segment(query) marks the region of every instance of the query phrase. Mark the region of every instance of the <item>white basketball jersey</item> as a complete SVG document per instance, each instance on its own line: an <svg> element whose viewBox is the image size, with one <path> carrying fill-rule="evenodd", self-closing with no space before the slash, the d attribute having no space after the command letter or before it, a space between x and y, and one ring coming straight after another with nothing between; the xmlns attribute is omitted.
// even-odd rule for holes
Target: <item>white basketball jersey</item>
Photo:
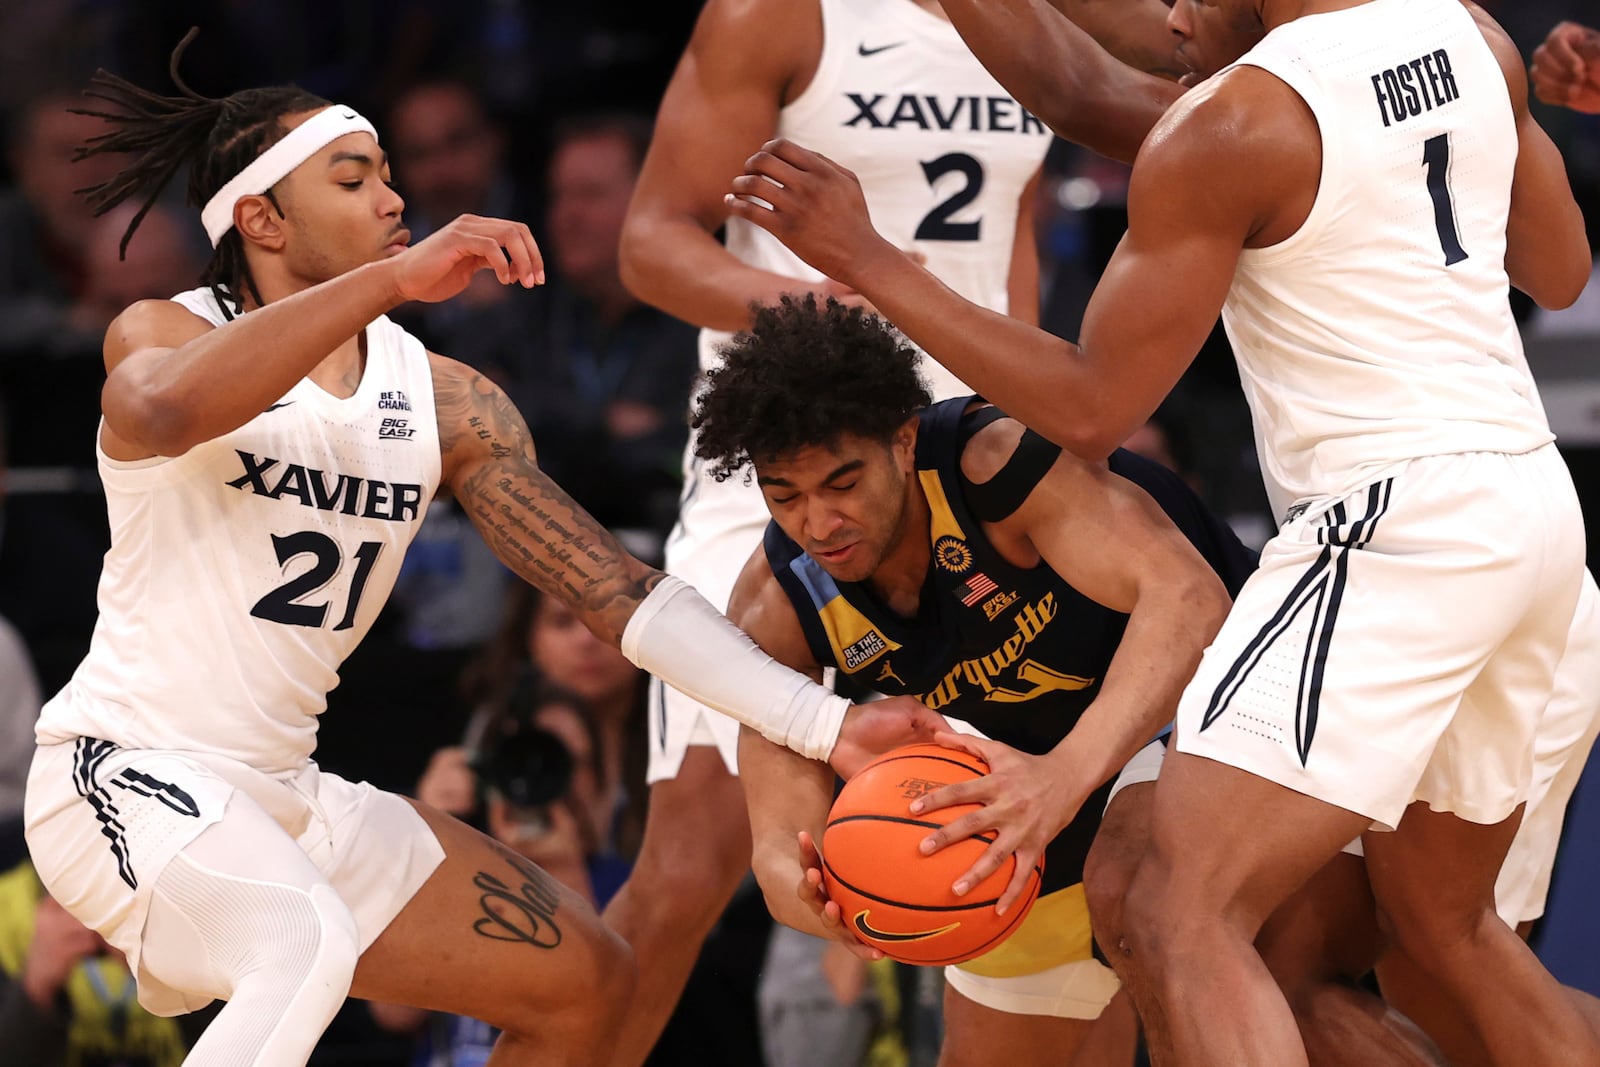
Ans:
<svg viewBox="0 0 1600 1067"><path fill-rule="evenodd" d="M949 22L907 0L820 0L824 41L818 69L801 95L780 111L777 133L852 170L859 177L874 228L899 249L921 253L929 270L966 299L1001 312L1008 311L1008 280L1021 192L1043 161L1051 136L1041 122L1015 102L975 58ZM733 217L726 228L726 247L743 262L786 276L819 281L822 276L764 230ZM953 375L926 358L922 369L937 399L972 392ZM701 368L719 363L712 349L731 335L707 329L701 336Z"/></svg>
<svg viewBox="0 0 1600 1067"><path fill-rule="evenodd" d="M236 430L176 457L129 463L111 460L96 446L112 535L98 589L99 615L89 653L65 688L44 707L36 733L42 744L88 735L126 747L207 751L232 757L269 773L302 766L314 749L316 724L343 660L366 634L395 582L403 556L440 482L441 459L428 354L419 341L382 316L367 327L367 364L355 395L340 400L304 378L274 404ZM198 289L174 297L184 308L219 326L225 320L210 290Z"/></svg>
<svg viewBox="0 0 1600 1067"><path fill-rule="evenodd" d="M1275 29L1239 61L1274 73L1306 100L1320 128L1324 155L1319 190L1309 216L1296 234L1276 246L1243 252L1223 313L1251 407L1263 470L1277 510L1295 500L1347 493L1376 479L1383 468L1420 456L1471 451L1526 452L1552 440L1509 307L1505 264L1506 230L1518 139L1504 75L1476 24L1458 0L1373 0L1356 8L1297 18Z"/></svg>

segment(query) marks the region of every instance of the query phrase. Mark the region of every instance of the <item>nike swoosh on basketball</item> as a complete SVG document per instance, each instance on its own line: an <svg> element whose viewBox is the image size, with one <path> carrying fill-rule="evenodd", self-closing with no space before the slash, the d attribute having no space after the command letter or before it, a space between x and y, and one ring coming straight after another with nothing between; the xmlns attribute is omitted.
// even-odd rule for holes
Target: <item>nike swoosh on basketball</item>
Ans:
<svg viewBox="0 0 1600 1067"><path fill-rule="evenodd" d="M275 403L266 408L263 413L274 411L281 408L286 407L294 403L294 401L286 401Z"/></svg>
<svg viewBox="0 0 1600 1067"><path fill-rule="evenodd" d="M954 930L962 924L958 921L935 929L910 933L898 933L882 931L872 927L869 921L870 908L856 914L852 922L857 931L866 937L878 941L895 943L925 940Z"/></svg>
<svg viewBox="0 0 1600 1067"><path fill-rule="evenodd" d="M897 42L881 46L870 48L863 42L858 44L858 54L863 57L868 57L901 46L907 42Z"/></svg>

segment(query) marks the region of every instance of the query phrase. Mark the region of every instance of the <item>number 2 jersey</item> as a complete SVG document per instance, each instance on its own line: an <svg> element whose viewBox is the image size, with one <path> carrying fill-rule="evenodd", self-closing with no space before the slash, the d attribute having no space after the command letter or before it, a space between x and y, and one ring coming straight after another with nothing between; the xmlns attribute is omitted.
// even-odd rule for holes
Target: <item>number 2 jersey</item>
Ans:
<svg viewBox="0 0 1600 1067"><path fill-rule="evenodd" d="M771 522L763 541L768 562L794 608L816 663L836 668L865 688L891 695L912 694L931 708L969 723L992 738L1032 754L1046 753L1065 737L1098 694L1129 617L1085 597L1046 564L1025 568L1012 564L987 541L981 523L1003 519L1021 505L1061 451L1029 431L1008 464L990 481L974 486L960 470L960 457L970 436L1004 414L991 406L965 411L972 397L933 404L921 417L916 448L916 476L928 502L931 561L914 618L895 614L866 583L836 581ZM1109 469L1148 492L1235 594L1255 567L1255 557L1174 472L1121 449L1112 455ZM1086 800L1078 817L1048 846L1044 893L1080 882L1083 862L1106 803L1109 781Z"/></svg>
<svg viewBox="0 0 1600 1067"><path fill-rule="evenodd" d="M924 255L927 269L966 299L1002 313L1009 311L1008 282L1021 194L1043 161L1051 137L1045 126L1011 97L969 51L952 24L909 0L810 0L820 5L824 38L817 70L803 91L779 112L777 134L826 156L858 175L875 230L898 248ZM742 262L789 277L818 281L823 276L762 229L735 217L726 224L726 247ZM922 370L936 399L972 392L944 368L924 358ZM701 336L701 369L720 363L713 349L731 335L706 329Z"/></svg>
<svg viewBox="0 0 1600 1067"><path fill-rule="evenodd" d="M355 395L341 400L304 378L275 403L234 431L198 445L180 457L118 463L96 448L112 536L98 588L99 615L88 654L64 689L45 705L36 732L42 745L88 735L129 748L212 751L272 774L304 765L315 746L316 723L343 661L367 632L395 583L404 553L440 483L441 459L429 358L421 342L382 316L367 327L365 369ZM216 326L226 321L211 290L197 288L173 300Z"/></svg>
<svg viewBox="0 0 1600 1067"><path fill-rule="evenodd" d="M1422 456L1477 451L1524 453L1552 440L1509 306L1505 238L1519 141L1504 73L1473 19L1459 0L1374 0L1356 7L1298 18L1274 29L1238 62L1268 71L1298 93L1315 116L1322 142L1322 178L1313 206L1298 232L1275 246L1243 251L1223 315L1251 407L1261 462L1279 516L1293 501L1345 495L1380 478L1385 468Z"/></svg>

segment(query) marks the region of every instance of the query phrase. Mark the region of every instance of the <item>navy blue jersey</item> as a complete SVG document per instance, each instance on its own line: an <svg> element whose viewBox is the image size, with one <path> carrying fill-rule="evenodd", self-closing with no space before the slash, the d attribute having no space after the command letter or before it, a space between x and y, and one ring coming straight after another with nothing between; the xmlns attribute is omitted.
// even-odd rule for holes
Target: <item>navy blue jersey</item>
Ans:
<svg viewBox="0 0 1600 1067"><path fill-rule="evenodd" d="M1003 414L989 405L967 411L974 398L960 397L933 405L920 417L915 474L928 503L931 561L914 618L892 612L868 583L836 582L772 522L763 542L769 563L795 608L813 655L867 687L889 695L912 694L931 708L969 722L990 737L1032 754L1048 752L1068 733L1097 695L1123 634L1128 617L1082 595L1045 563L1021 568L1007 561L984 537L982 522L1001 520L1023 502L1060 453L1058 448L1028 432L1005 467L992 480L975 486L961 473L960 458L971 435ZM1255 566L1255 556L1204 506L1186 482L1159 465L1120 449L1111 459L1111 471L1141 486L1163 509L1235 592ZM1087 800L1077 818L1047 851L1045 890L1077 883L1109 790L1109 782Z"/></svg>

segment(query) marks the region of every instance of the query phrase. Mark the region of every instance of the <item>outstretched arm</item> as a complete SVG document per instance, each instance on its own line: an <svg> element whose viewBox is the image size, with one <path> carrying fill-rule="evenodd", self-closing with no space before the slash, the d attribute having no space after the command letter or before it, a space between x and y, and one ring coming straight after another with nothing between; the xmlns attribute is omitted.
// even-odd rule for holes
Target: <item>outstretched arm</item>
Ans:
<svg viewBox="0 0 1600 1067"><path fill-rule="evenodd" d="M1102 0L1057 0L1061 11L1045 0L948 0L942 6L971 50L1008 92L1059 136L1114 159L1131 163L1142 141L1166 109L1184 90L1173 81L1142 72L1115 57L1096 41L1113 42L1141 68L1174 77L1171 36L1165 31L1163 18L1158 32L1169 41L1164 59L1157 59L1154 4L1164 17L1165 7L1157 0L1130 0L1114 5Z"/></svg>
<svg viewBox="0 0 1600 1067"><path fill-rule="evenodd" d="M101 394L107 430L102 442L110 456L122 460L181 455L197 444L226 434L253 418L381 314L408 300L439 301L457 294L479 270L493 269L501 283L531 286L543 281L542 257L527 226L507 220L462 216L399 256L363 266L284 299L274 301L216 328L170 300L135 303L111 324L104 343L108 378Z"/></svg>
<svg viewBox="0 0 1600 1067"><path fill-rule="evenodd" d="M848 701L773 659L689 586L639 561L538 467L533 444L521 415L493 382L455 361L433 355L433 378L443 457L442 478L497 556L520 577L570 606L595 634L619 647L633 663L695 699L812 758L854 762L881 732L884 715L875 704L854 709ZM925 733L942 724L940 717L916 704L919 714L900 716Z"/></svg>
<svg viewBox="0 0 1600 1067"><path fill-rule="evenodd" d="M988 760L992 771L984 777L942 789L920 800L923 811L963 802L985 805L929 835L934 848L996 829L995 841L957 884L978 885L1015 850L1018 874L1001 899L1002 912L1015 900L1048 843L1077 815L1085 800L1173 720L1179 697L1227 613L1231 601L1219 576L1142 488L1096 464L1064 452L1013 515L985 527L987 537L1012 560L1044 564L1091 600L1129 616L1126 627L1094 700L1068 734L1047 755L1028 756L991 741L962 736L940 736L941 743L966 749ZM1012 419L991 424L972 439L963 456L963 469L972 482L988 481L1015 452L1023 427Z"/></svg>
<svg viewBox="0 0 1600 1067"><path fill-rule="evenodd" d="M1084 458L1102 459L1149 417L1195 356L1222 308L1241 250L1294 205L1294 197L1315 189L1321 151L1314 120L1265 97L1272 91L1266 75L1245 67L1190 91L1159 124L1142 150L1130 189L1128 232L1091 298L1079 345L1065 341L966 301L875 233L854 175L816 153L784 140L769 142L731 186L729 210L770 231L808 262L862 292L882 314L940 363L1020 421ZM1224 82L1237 88L1218 93Z"/></svg>

